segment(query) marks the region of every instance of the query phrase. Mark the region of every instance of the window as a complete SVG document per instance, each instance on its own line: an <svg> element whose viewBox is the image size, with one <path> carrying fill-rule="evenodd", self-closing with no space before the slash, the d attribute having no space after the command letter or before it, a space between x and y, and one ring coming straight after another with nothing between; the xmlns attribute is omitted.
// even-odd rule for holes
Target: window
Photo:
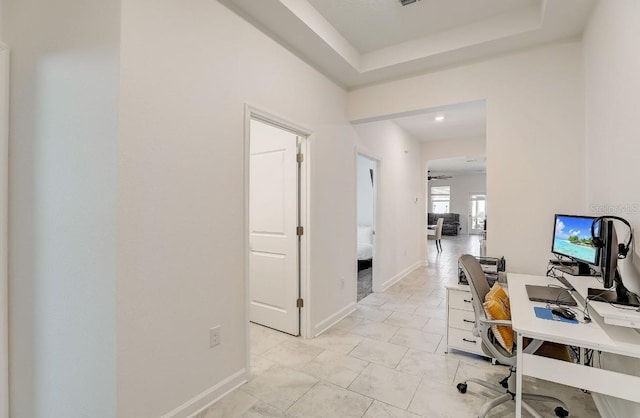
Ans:
<svg viewBox="0 0 640 418"><path fill-rule="evenodd" d="M450 208L450 186L431 186L431 191L432 213L448 213Z"/></svg>

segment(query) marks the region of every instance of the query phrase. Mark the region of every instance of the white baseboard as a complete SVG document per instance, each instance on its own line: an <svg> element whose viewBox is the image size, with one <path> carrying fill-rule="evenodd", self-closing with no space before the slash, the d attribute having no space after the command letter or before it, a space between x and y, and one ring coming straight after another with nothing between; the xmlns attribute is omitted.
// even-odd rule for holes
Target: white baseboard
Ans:
<svg viewBox="0 0 640 418"><path fill-rule="evenodd" d="M381 284L381 292L385 291L393 285L401 280L410 273L420 267L424 266L424 261L418 261L413 264L407 268L403 270L388 280Z"/></svg>
<svg viewBox="0 0 640 418"><path fill-rule="evenodd" d="M313 337L316 337L324 332L356 310L357 305L354 301L348 305L326 319L322 321L313 328Z"/></svg>
<svg viewBox="0 0 640 418"><path fill-rule="evenodd" d="M326 319L322 321L313 327L313 337L316 337L356 310L357 306L357 303L353 302L348 305ZM381 291L384 291L413 271L426 265L426 260L419 260L390 279L381 284Z"/></svg>
<svg viewBox="0 0 640 418"><path fill-rule="evenodd" d="M161 418L188 418L193 417L219 400L226 395L234 390L241 385L247 382L247 378L248 374L247 369L244 368L237 372L178 407L172 411L162 416Z"/></svg>

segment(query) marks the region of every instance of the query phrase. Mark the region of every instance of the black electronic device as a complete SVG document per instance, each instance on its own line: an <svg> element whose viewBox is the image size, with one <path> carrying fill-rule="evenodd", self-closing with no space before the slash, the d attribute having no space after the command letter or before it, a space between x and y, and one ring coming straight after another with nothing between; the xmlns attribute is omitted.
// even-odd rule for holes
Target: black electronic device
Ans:
<svg viewBox="0 0 640 418"><path fill-rule="evenodd" d="M567 308L561 307L555 307L551 310L553 314L569 320L571 320L575 319L576 315L573 311Z"/></svg>
<svg viewBox="0 0 640 418"><path fill-rule="evenodd" d="M555 266L567 266L572 267L577 266L578 263L576 261L570 260L550 259L548 264Z"/></svg>
<svg viewBox="0 0 640 418"><path fill-rule="evenodd" d="M589 216L567 215L556 214L555 219L551 253L568 258L578 265L559 266L554 268L560 271L573 275L588 276L593 274L591 266L598 266L600 259L600 247L593 245L593 234L592 229L594 222L597 218Z"/></svg>
<svg viewBox="0 0 640 418"><path fill-rule="evenodd" d="M612 221L617 220L621 222L627 226L629 233L627 238L627 242L623 244L618 243L618 259L625 259L631 247L633 240L633 229L630 224L626 219L616 216L602 216L595 219L592 224L591 229L591 233L593 241L593 245L599 248L603 247L605 244L604 239L604 235L599 233L598 229L602 221L608 220Z"/></svg>
<svg viewBox="0 0 640 418"><path fill-rule="evenodd" d="M500 273L506 271L506 262L504 257L497 258L495 257L475 257L478 261L485 275L490 286L492 286L498 279ZM461 284L468 284L468 281L463 269L462 268L459 262L458 283Z"/></svg>
<svg viewBox="0 0 640 418"><path fill-rule="evenodd" d="M616 217L601 217L593 221L599 223L599 233L595 240L595 245L601 248L601 260L600 264L603 281L603 285L607 290L615 285L615 291L609 291L601 289L588 288L588 298L595 301L600 301L622 305L640 307L640 301L637 296L629 292L624 285L618 269L618 259L624 259L629 251L633 236L630 225L627 221L622 218ZM630 229L629 238L626 244L619 245L613 219L622 221Z"/></svg>
<svg viewBox="0 0 640 418"><path fill-rule="evenodd" d="M529 300L559 305L577 306L576 302L567 289L561 287L557 287L533 285L525 285Z"/></svg>

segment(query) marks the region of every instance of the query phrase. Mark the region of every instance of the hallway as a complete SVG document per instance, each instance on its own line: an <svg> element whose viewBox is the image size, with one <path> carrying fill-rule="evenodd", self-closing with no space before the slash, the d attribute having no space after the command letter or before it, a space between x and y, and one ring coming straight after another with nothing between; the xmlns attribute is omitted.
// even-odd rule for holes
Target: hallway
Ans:
<svg viewBox="0 0 640 418"><path fill-rule="evenodd" d="M473 386L466 395L459 394L454 385L469 376L489 379L498 382L507 372L506 367L492 365L484 358L457 352L445 353L446 308L444 282L457 276L457 259L461 253L479 254L478 236L443 237L443 253L429 252L429 266L418 269L384 292L370 294L358 304L358 309L316 339L302 340L251 323L251 377L249 382L228 395L209 409L198 414L196 418L231 417L401 417L405 418L432 417L472 417L492 392ZM527 389L539 393L559 395L569 405L572 417L599 417L591 397L577 389L533 379L525 379ZM512 403L496 409L490 416L505 418L514 416ZM552 408L548 405L535 404L544 416L553 416Z"/></svg>
<svg viewBox="0 0 640 418"><path fill-rule="evenodd" d="M427 241L427 259L428 265L426 269L429 275L433 274L437 277L443 278L453 278L457 277L458 265L458 258L464 254L470 254L476 256L480 255L480 236L476 235L460 235L456 236L442 236L441 242L442 246L442 250L439 254L436 250L435 241Z"/></svg>

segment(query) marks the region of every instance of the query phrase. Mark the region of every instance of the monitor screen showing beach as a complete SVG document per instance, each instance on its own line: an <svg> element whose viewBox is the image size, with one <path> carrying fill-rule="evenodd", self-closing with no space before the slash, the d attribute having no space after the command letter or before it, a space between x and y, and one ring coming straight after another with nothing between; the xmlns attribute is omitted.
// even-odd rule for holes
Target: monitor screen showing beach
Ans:
<svg viewBox="0 0 640 418"><path fill-rule="evenodd" d="M594 218L585 217L556 215L552 252L557 254L566 256L590 264L597 264L597 250L593 245L591 233L591 226Z"/></svg>

